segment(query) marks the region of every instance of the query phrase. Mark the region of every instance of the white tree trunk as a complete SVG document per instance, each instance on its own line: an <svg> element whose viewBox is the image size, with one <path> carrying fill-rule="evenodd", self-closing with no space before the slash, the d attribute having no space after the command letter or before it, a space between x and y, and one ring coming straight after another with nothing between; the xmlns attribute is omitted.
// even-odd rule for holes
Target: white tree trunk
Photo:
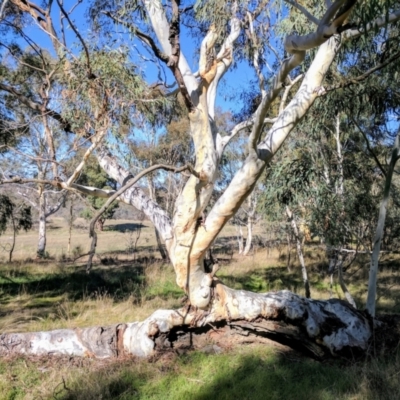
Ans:
<svg viewBox="0 0 400 400"><path fill-rule="evenodd" d="M243 255L246 256L249 254L251 248L253 235L253 218L251 214L249 214L248 217L247 228L247 232L246 243L245 247L243 251Z"/></svg>
<svg viewBox="0 0 400 400"><path fill-rule="evenodd" d="M336 125L335 136L337 151L338 172L339 180L338 184L337 193L341 201L342 215L344 219L344 204L345 200L344 185L344 177L343 164L342 145L340 139L340 114L338 113L336 117ZM337 254L336 263L338 269L338 273L339 283L344 294L347 300L353 307L357 308L354 299L351 294L346 285L344 280L343 269L343 258L342 254L341 249L345 244L343 239L340 249Z"/></svg>
<svg viewBox="0 0 400 400"><path fill-rule="evenodd" d="M256 198L256 194L254 191L248 198L248 203L247 224L247 233L246 244L243 254L245 256L249 254L251 248L253 236L253 227L255 219L257 203Z"/></svg>
<svg viewBox="0 0 400 400"><path fill-rule="evenodd" d="M236 232L237 236L238 248L238 254L241 255L242 255L244 250L243 239L243 233L242 226L239 224L235 224Z"/></svg>
<svg viewBox="0 0 400 400"><path fill-rule="evenodd" d="M292 212L288 206L286 206L286 213L290 222L295 237L296 243L296 248L299 260L301 267L302 276L305 289L305 294L306 298L311 298L310 287L307 271L303 255L301 242L298 229L295 218Z"/></svg>
<svg viewBox="0 0 400 400"><path fill-rule="evenodd" d="M400 130L396 137L391 156L389 167L387 171L384 190L383 197L380 207L378 221L375 235L370 267L367 300L366 307L371 316L375 316L376 296L377 277L378 271L380 248L383 236L386 215L390 192L391 185L393 174L396 163L400 156Z"/></svg>
<svg viewBox="0 0 400 400"><path fill-rule="evenodd" d="M45 254L46 248L46 197L43 186L39 190L39 218L38 237L37 258L43 258Z"/></svg>

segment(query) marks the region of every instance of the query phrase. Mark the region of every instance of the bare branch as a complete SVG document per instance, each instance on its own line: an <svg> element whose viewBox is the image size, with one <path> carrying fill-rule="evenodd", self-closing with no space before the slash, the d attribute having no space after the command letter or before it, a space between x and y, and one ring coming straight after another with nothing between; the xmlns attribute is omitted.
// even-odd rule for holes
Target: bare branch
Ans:
<svg viewBox="0 0 400 400"><path fill-rule="evenodd" d="M3 147L7 147L7 149L17 154L27 158L38 162L54 163L57 165L62 166L64 165L60 163L55 160L50 159L42 157L37 156L33 156L31 155L18 150L16 148L9 146L6 145Z"/></svg>
<svg viewBox="0 0 400 400"><path fill-rule="evenodd" d="M110 18L117 23L127 28L134 34L146 45L150 48L155 56L163 62L168 63L169 59L168 54L162 52L151 37L140 30L133 25L118 18L113 15L108 11L102 11L102 13Z"/></svg>
<svg viewBox="0 0 400 400"><path fill-rule="evenodd" d="M50 207L46 210L45 217L46 218L53 214L57 212L65 202L65 200L67 195L67 191L62 191L61 194L61 196L56 204Z"/></svg>
<svg viewBox="0 0 400 400"><path fill-rule="evenodd" d="M171 55L171 46L167 32L169 32L170 26L165 14L163 5L160 0L144 0L144 4L148 14L152 26L157 38L160 43L163 50L167 55ZM194 103L197 103L197 95L196 91L198 87L198 83L194 76L184 55L180 52L178 69L181 73L188 92L192 97Z"/></svg>
<svg viewBox="0 0 400 400"><path fill-rule="evenodd" d="M264 85L265 81L264 76L259 66L258 60L259 56L258 45L256 36L254 33L254 28L251 13L248 12L249 28L250 34L249 32L249 37L252 43L253 51L254 52L253 57L253 65L255 70L258 77L259 85L262 97L266 96L266 91L264 87Z"/></svg>
<svg viewBox="0 0 400 400"><path fill-rule="evenodd" d="M298 10L311 22L317 25L317 27L320 23L320 21L315 17L304 7L296 1L294 0L285 0L285 2L286 2Z"/></svg>
<svg viewBox="0 0 400 400"><path fill-rule="evenodd" d="M286 104L287 99L291 89L292 89L295 84L301 80L304 76L304 74L299 74L295 79L291 80L290 84L289 85L285 87L285 90L282 96L281 103L280 101L279 114L281 114L282 113Z"/></svg>
<svg viewBox="0 0 400 400"><path fill-rule="evenodd" d="M59 6L62 13L67 20L70 26L80 41L84 49L86 55L88 72L88 76L92 79L94 78L91 67L90 62L90 58L89 51L85 42L77 29L69 17L68 13L65 10L60 0L56 0Z"/></svg>
<svg viewBox="0 0 400 400"><path fill-rule="evenodd" d="M217 150L219 155L221 156L223 152L223 151L227 145L238 133L247 128L249 128L253 126L254 122L254 117L249 119L241 122L236 125L230 132L230 133L225 136L219 138L217 142ZM264 124L272 124L276 122L277 118L265 118L264 120Z"/></svg>
<svg viewBox="0 0 400 400"><path fill-rule="evenodd" d="M339 32L342 25L350 13L356 2L356 0L336 0L326 12L320 22L316 31L307 35L302 36L296 35L290 35L286 37L284 45L286 51L292 53L298 51L305 51L320 45L332 36Z"/></svg>
<svg viewBox="0 0 400 400"><path fill-rule="evenodd" d="M72 183L70 188L71 188L80 193L85 195L98 197L103 198L109 198L117 191L113 190L100 189L93 187L80 185L75 183ZM122 199L120 200L124 202Z"/></svg>
<svg viewBox="0 0 400 400"><path fill-rule="evenodd" d="M208 89L207 94L207 101L209 114L211 118L214 118L215 110L216 91L219 83L221 79L232 63L233 59L233 45L239 36L241 29L240 20L233 14L230 24L230 32L228 36L223 43L219 52L216 58L216 70L215 75Z"/></svg>
<svg viewBox="0 0 400 400"><path fill-rule="evenodd" d="M67 186L71 186L71 184L75 182L86 163L89 157L93 152L99 145L107 133L108 126L106 126L99 130L99 132L91 138L92 143L91 145L86 151L80 163L75 169L73 173L70 177L66 183Z"/></svg>
<svg viewBox="0 0 400 400"><path fill-rule="evenodd" d="M47 184L51 185L55 187L59 187L62 183L59 181L54 180L34 179L27 179L17 176L13 177L9 178L11 179L0 179L0 185L7 184L23 184L30 183L43 184Z"/></svg>
<svg viewBox="0 0 400 400"><path fill-rule="evenodd" d="M21 11L26 12L31 15L31 16L41 29L45 31L50 37L52 41L54 47L57 53L61 43L57 36L53 26L50 14L45 10L41 8L35 4L25 0L10 0L14 5L18 7Z"/></svg>

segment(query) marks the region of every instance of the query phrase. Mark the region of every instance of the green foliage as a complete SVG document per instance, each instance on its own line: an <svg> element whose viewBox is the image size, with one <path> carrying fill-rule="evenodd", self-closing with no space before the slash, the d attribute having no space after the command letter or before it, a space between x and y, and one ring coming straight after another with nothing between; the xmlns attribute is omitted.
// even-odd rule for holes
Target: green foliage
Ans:
<svg viewBox="0 0 400 400"><path fill-rule="evenodd" d="M107 190L116 189L116 184L115 180L111 179L100 166L94 157L89 157L89 158L79 178L78 183L84 185ZM97 210L101 209L107 200L103 198L92 196L87 196L87 200L90 206L82 211L81 216L87 220L91 220ZM115 212L118 208L118 202L113 202L102 215L99 219L100 228L102 227L105 221L112 218Z"/></svg>
<svg viewBox="0 0 400 400"><path fill-rule="evenodd" d="M9 197L4 195L0 195L0 234L5 231L9 223L12 223L14 229L17 232L22 229L26 231L32 228L32 222L31 207L23 205L16 205Z"/></svg>

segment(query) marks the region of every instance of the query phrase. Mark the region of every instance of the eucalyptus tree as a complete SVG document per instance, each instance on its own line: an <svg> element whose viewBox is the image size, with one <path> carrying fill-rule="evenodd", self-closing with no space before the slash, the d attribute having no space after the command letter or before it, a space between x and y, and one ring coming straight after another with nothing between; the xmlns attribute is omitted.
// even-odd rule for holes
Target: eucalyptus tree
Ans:
<svg viewBox="0 0 400 400"><path fill-rule="evenodd" d="M327 91L322 84L337 56L349 50L360 37L372 42L375 33L389 24L397 24L400 14L395 1L371 1L366 4L355 0L343 0L320 2L271 2L267 0L231 2L208 1L180 4L179 0L164 3L158 0L94 2L90 10L96 31L88 38L84 37L63 4L57 0L62 25L56 27L52 20L56 6L54 2L44 3L43 7L29 1L9 0L3 10L3 26L9 26L13 34L27 35L20 24L25 18L38 25L48 37L58 58L56 65L42 63L54 79L50 83L60 88L60 96L44 104L35 96L28 98L8 82L0 84L0 90L5 91L26 107L44 112L66 131L75 133L76 142L87 148L84 157L68 177L59 173L54 185L63 189L80 191L119 200L135 206L151 220L163 239L176 275L177 284L187 294L189 306L179 310L159 310L144 321L108 327L23 334L6 334L1 337L1 353L18 352L41 353L52 352L84 355L109 356L125 353L148 356L158 349L188 337L185 333L198 326L205 330L216 323L221 333L236 329L246 335L269 336L298 343L319 357L344 352L348 349L366 350L372 334L369 318L341 301L312 301L286 291L262 294L234 290L224 285L216 276L216 267L209 270L204 267L204 256L223 227L235 214L251 193L265 169L291 132L311 108L315 101ZM153 58L156 66L165 65L170 75L159 74L161 81L164 75L176 81L189 121L195 164L179 168L156 164L134 175L114 151L114 141L144 115L157 116L166 104L165 96L159 97L152 86L145 85L140 72L132 64L130 50L144 59ZM223 77L234 64L234 57L248 61L256 76L259 92L252 104L253 108L247 119L240 121L228 134L221 134L216 121L216 100ZM191 174L176 199L172 218L137 185L138 180L158 168L181 171ZM246 158L205 218L200 218L212 197L224 151L235 136L243 129L247 129ZM76 180L90 154L95 154L101 167L122 186L114 192L77 185ZM180 36L182 25L194 35L190 48L197 47L198 68L193 69L184 52L185 43ZM83 51L79 55L68 48L64 22L73 30ZM125 45L118 47L112 34L108 47L100 48L114 30L127 30L120 38ZM41 49L31 43L32 47L41 54ZM195 40L204 33L201 43ZM57 165L56 156L50 163ZM164 78L163 87L169 88ZM30 180L19 178L19 182Z"/></svg>
<svg viewBox="0 0 400 400"><path fill-rule="evenodd" d="M78 180L78 184L97 187L101 189L116 189L116 182L110 178L98 164L96 158L92 157L89 157L82 171ZM93 217L94 213L104 205L105 199L93 196L88 196L85 198L88 207L83 210L81 214L82 217L90 221ZM105 221L112 218L115 212L118 207L118 203L115 203L107 209L97 221L97 228L101 231L103 231Z"/></svg>
<svg viewBox="0 0 400 400"><path fill-rule="evenodd" d="M52 185L46 185L44 180L54 178L54 168L47 160L54 159L54 154L59 137L58 126L44 113L33 112L31 108L22 106L15 98L6 91L1 91L0 96L3 108L0 166L3 177L16 176L25 176L29 175L37 177L39 181L28 185L20 185L16 188L8 188L14 195L18 195L24 202L28 202L37 212L38 218L38 232L37 257L44 257L46 250L46 224L47 218L59 210L64 203L67 191L58 192ZM38 59L29 51L24 53L16 46L3 45L8 51L3 60L1 67L1 74L2 78L18 88L23 95L27 97L37 94L41 101L45 102L46 94L41 88L41 83L34 71L37 67ZM46 55L46 61L51 62L51 58ZM19 64L16 60L20 60Z"/></svg>
<svg viewBox="0 0 400 400"><path fill-rule="evenodd" d="M9 256L9 262L13 261L12 260L13 252L15 248L16 236L18 232L22 229L26 231L32 228L31 208L25 204L20 202L13 201L9 196L4 195L0 195L0 234L4 233L7 228L11 229L12 233L12 241L9 248L5 246L2 250L7 251Z"/></svg>

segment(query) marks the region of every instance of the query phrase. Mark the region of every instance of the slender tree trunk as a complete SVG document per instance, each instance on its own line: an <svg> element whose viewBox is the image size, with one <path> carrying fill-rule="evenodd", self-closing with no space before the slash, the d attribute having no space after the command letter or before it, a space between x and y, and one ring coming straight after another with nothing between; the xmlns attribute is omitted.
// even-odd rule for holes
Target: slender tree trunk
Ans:
<svg viewBox="0 0 400 400"><path fill-rule="evenodd" d="M39 226L38 228L39 234L37 252L37 257L42 259L45 255L46 247L46 210L46 196L44 192L44 188L42 186L39 190Z"/></svg>
<svg viewBox="0 0 400 400"><path fill-rule="evenodd" d="M96 226L99 231L102 232L104 231L104 223L105 221L101 219L98 219L97 223L96 221Z"/></svg>
<svg viewBox="0 0 400 400"><path fill-rule="evenodd" d="M288 251L287 262L287 266L288 272L292 272L291 263L291 237L289 230L287 233L287 247Z"/></svg>
<svg viewBox="0 0 400 400"><path fill-rule="evenodd" d="M394 169L400 153L400 131L399 131L395 140L391 156L389 167L387 171L384 190L383 197L380 207L378 221L373 244L369 277L367 301L366 306L369 313L375 317L376 295L377 278L380 249L383 236L386 215L390 192L391 185Z"/></svg>
<svg viewBox="0 0 400 400"><path fill-rule="evenodd" d="M235 224L237 236L238 248L238 254L241 255L243 254L244 247L243 242L243 233L242 226L239 224Z"/></svg>
<svg viewBox="0 0 400 400"><path fill-rule="evenodd" d="M305 294L306 298L310 298L311 297L310 290L310 286L308 278L307 270L305 264L302 249L301 240L299 234L299 233L296 222L294 216L292 212L288 206L286 206L286 213L290 222L295 237L296 243L296 247L301 267L303 281L305 289Z"/></svg>
<svg viewBox="0 0 400 400"><path fill-rule="evenodd" d="M247 228L247 232L246 245L244 250L243 253L244 256L248 255L252 245L253 233L254 219L256 212L256 207L257 205L255 197L255 193L253 192L248 198L248 209Z"/></svg>
<svg viewBox="0 0 400 400"><path fill-rule="evenodd" d="M246 256L250 251L252 245L253 231L253 218L251 214L250 213L248 217L247 228L247 232L246 243L245 247L243 251L243 255Z"/></svg>
<svg viewBox="0 0 400 400"><path fill-rule="evenodd" d="M68 239L68 248L67 252L69 256L70 255L71 249L72 234L73 222L73 210L74 200L74 196L71 196L71 200L69 212L69 221L68 230L69 234Z"/></svg>
<svg viewBox="0 0 400 400"><path fill-rule="evenodd" d="M12 261L13 252L15 247L16 239L16 230L15 219L13 214L11 214L11 220L13 233L12 238L12 243L9 252L9 263L13 262Z"/></svg>
<svg viewBox="0 0 400 400"><path fill-rule="evenodd" d="M343 256L340 249L338 253L337 260L339 283L347 301L355 308L357 308L356 304L345 283L343 277Z"/></svg>
<svg viewBox="0 0 400 400"><path fill-rule="evenodd" d="M154 227L155 234L158 250L163 261L167 261L168 260L168 256L166 251L164 247L159 234L157 228Z"/></svg>
<svg viewBox="0 0 400 400"><path fill-rule="evenodd" d="M155 225L154 228L156 240L158 250L163 261L167 261L168 260L168 256L166 250L165 250L163 245L158 231ZM155 201L154 188L153 180L151 175L150 174L147 178L148 187L149 191L149 196L151 200Z"/></svg>
<svg viewBox="0 0 400 400"><path fill-rule="evenodd" d="M337 114L336 119L336 127L335 138L337 146L338 175L339 176L337 192L341 201L341 210L342 218L345 218L345 213L344 204L345 200L344 193L344 177L343 164L342 145L340 139L340 114ZM343 257L342 252L340 247L336 259L336 264L338 269L338 273L339 283L344 294L348 302L355 308L357 308L354 300L345 283L343 273ZM345 246L345 237L343 237L341 246Z"/></svg>

